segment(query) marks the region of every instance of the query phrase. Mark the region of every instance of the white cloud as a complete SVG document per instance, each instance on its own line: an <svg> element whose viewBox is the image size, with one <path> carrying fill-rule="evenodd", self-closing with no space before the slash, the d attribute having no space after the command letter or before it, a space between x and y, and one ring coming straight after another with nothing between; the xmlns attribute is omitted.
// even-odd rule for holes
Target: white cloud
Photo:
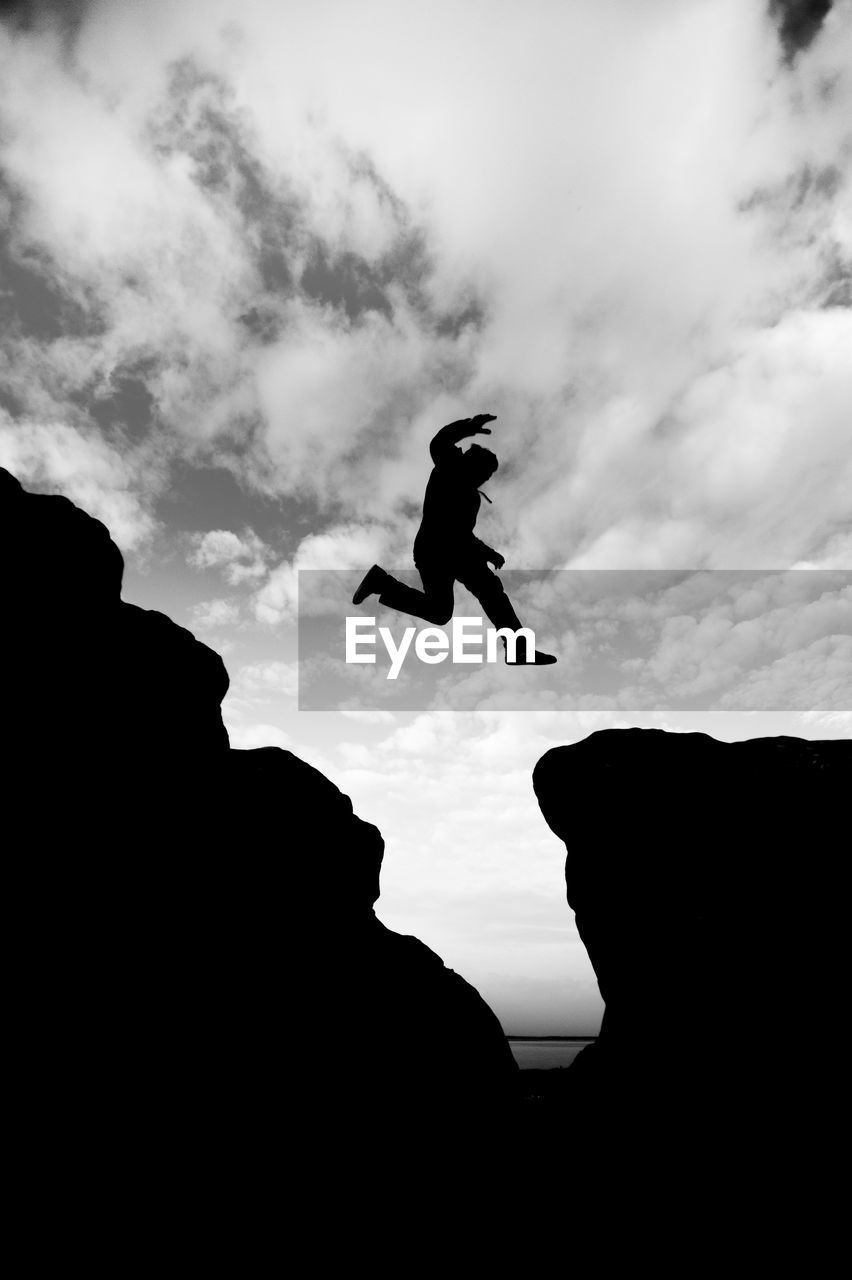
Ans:
<svg viewBox="0 0 852 1280"><path fill-rule="evenodd" d="M298 692L298 669L295 661L260 660L241 664L235 660L230 666L230 686L222 707L223 717L233 746L243 747L282 746L300 751L291 734L282 728L282 723L295 712Z"/></svg>
<svg viewBox="0 0 852 1280"><path fill-rule="evenodd" d="M256 618L263 624L275 625L294 620L298 611L299 585L299 571L364 569L380 559L389 541L387 531L379 526L364 526L352 524L335 527L323 534L311 535L302 539L295 557L271 570L267 580L254 595L253 606Z"/></svg>
<svg viewBox="0 0 852 1280"><path fill-rule="evenodd" d="M238 603L221 598L218 598L198 604L194 607L192 615L192 625L199 629L204 630L236 625L240 619L240 609Z"/></svg>
<svg viewBox="0 0 852 1280"><path fill-rule="evenodd" d="M265 723L242 724L234 721L224 711L223 716L229 736L231 747L240 750L250 750L266 747L277 747L287 750L293 749L293 739L277 725Z"/></svg>
<svg viewBox="0 0 852 1280"><path fill-rule="evenodd" d="M133 358L154 360L147 381L177 449L209 449L267 492L309 494L348 518L396 522L423 489L428 433L453 415L486 407L501 415L495 442L508 466L494 483L501 502L491 519L517 564L775 564L810 560L832 535L840 501L832 474L847 458L836 422L844 385L834 354L848 341L848 313L820 311L852 253L848 178L850 4L838 3L824 34L791 72L783 69L762 0L659 0L647 5L605 0L594 6L500 6L490 16L484 46L480 7L472 2L400 6L376 0L358 6L147 0L135 6L94 6L70 61L46 35L6 40L2 101L9 122L1 159L30 204L17 235L50 256L58 281L93 298L106 325L96 339L74 339L78 385ZM357 253L385 301L353 321L341 308L260 279L273 240L296 278L319 242L328 254ZM481 319L462 333L437 332L435 315L474 298ZM239 319L253 308L272 318L278 337L260 340Z"/></svg>
<svg viewBox="0 0 852 1280"><path fill-rule="evenodd" d="M298 685L298 668L295 661L271 661L251 663L240 668L232 680L231 690L236 692L265 695L278 694L292 699L296 696Z"/></svg>
<svg viewBox="0 0 852 1280"><path fill-rule="evenodd" d="M188 563L199 569L220 568L230 584L235 585L256 581L265 575L267 561L271 555L270 550L254 531L247 529L240 535L228 530L212 530L202 534L191 535L191 550Z"/></svg>
<svg viewBox="0 0 852 1280"><path fill-rule="evenodd" d="M721 700L723 707L737 708L786 707L808 711L816 704L828 708L835 706L844 711L852 704L852 634L825 636L792 653L785 655L763 669L748 673L737 688L725 694Z"/></svg>
<svg viewBox="0 0 852 1280"><path fill-rule="evenodd" d="M156 473L146 462L144 456L135 458L113 446L94 430L59 422L14 421L0 408L0 464L15 475L25 487L58 489L90 514L103 521L119 546L126 551L141 548L153 534L155 524L149 510Z"/></svg>

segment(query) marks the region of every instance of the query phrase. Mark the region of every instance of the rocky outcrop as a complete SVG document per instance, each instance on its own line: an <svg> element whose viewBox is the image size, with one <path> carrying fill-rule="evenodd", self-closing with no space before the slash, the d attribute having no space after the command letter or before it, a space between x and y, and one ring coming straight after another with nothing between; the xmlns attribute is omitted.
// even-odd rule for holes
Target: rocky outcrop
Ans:
<svg viewBox="0 0 852 1280"><path fill-rule="evenodd" d="M10 1036L15 1093L26 1133L24 1160L71 1158L112 1171L138 1194L146 1179L193 1197L201 1186L255 1187L288 1152L327 1154L329 1145L393 1130L448 1135L500 1112L512 1095L516 1069L498 1021L477 992L418 940L391 933L374 915L384 843L377 829L354 814L349 799L318 771L285 750L230 750L219 707L229 682L220 657L166 617L121 601L122 557L103 526L62 497L27 494L13 477L0 470L0 524L4 569L4 625L2 630L5 877L13 978Z"/></svg>
<svg viewBox="0 0 852 1280"><path fill-rule="evenodd" d="M3 548L5 624L2 639L5 680L3 730L6 744L14 742L17 756L33 753L25 769L45 767L53 756L60 773L78 758L124 763L126 773L150 760L189 760L219 755L229 747L219 707L229 685L221 658L161 613L145 610L120 600L123 560L105 527L62 496L28 494L8 472L0 470L0 536Z"/></svg>
<svg viewBox="0 0 852 1280"><path fill-rule="evenodd" d="M572 1068L576 1106L596 1125L640 1117L657 1133L678 1131L695 1136L696 1125L722 1143L737 1135L790 1134L795 1099L817 1108L838 1062L833 1054L844 973L842 903L838 895L852 767L852 743L779 737L724 743L703 734L644 729L596 732L582 742L548 751L535 767L534 788L547 823L566 844L566 893L607 1005L599 1041Z"/></svg>

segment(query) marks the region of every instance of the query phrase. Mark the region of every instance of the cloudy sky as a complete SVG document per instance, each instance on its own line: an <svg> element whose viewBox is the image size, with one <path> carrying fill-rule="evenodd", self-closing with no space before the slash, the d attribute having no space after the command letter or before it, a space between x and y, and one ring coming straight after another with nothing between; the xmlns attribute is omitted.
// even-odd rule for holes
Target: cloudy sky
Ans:
<svg viewBox="0 0 852 1280"><path fill-rule="evenodd" d="M125 598L168 613L224 655L233 683L224 710L234 746L286 745L323 769L383 831L387 847L379 914L393 928L417 934L481 989L510 1031L552 1033L594 1030L601 1006L562 894L562 848L537 814L529 774L542 750L612 724L654 724L736 738L768 733L847 737L852 721L842 698L778 711L491 710L298 712L295 614L297 570L409 566L432 433L446 421L486 410L497 415L492 443L501 461L479 529L513 569L763 571L852 569L852 0L376 0L67 0L0 4L0 460L30 488L63 492L106 522L126 556ZM834 673L850 649L843 594L796 651ZM698 679L718 657L713 634L684 632L676 653Z"/></svg>

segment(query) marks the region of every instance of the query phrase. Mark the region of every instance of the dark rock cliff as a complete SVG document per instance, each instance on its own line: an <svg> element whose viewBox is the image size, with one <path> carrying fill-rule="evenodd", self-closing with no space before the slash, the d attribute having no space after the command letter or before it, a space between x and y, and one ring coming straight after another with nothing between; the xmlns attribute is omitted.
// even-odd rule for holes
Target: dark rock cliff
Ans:
<svg viewBox="0 0 852 1280"><path fill-rule="evenodd" d="M199 1197L199 1187L273 1186L283 1158L326 1161L370 1133L451 1134L496 1117L513 1096L516 1069L499 1023L477 992L418 940L390 932L373 915L384 845L378 829L354 815L350 801L321 773L285 750L231 751L219 708L229 682L221 658L168 618L121 601L122 557L103 526L62 497L28 494L9 473L0 470L0 534L3 550L3 615L4 893L12 958L8 1064L25 1141L18 1159L84 1175L96 1167L132 1190Z"/></svg>
<svg viewBox="0 0 852 1280"><path fill-rule="evenodd" d="M658 1137L675 1137L693 1145L702 1137L719 1154L746 1159L750 1146L764 1155L781 1143L789 1151L811 1126L831 1122L839 1068L837 1011L845 990L845 897L840 891L847 857L849 788L852 781L852 743L777 737L725 743L699 733L680 734L648 729L619 729L594 733L583 741L546 752L535 768L534 785L543 815L566 846L567 897L596 973L606 1008L599 1041L576 1060L569 1103L595 1132L637 1124Z"/></svg>

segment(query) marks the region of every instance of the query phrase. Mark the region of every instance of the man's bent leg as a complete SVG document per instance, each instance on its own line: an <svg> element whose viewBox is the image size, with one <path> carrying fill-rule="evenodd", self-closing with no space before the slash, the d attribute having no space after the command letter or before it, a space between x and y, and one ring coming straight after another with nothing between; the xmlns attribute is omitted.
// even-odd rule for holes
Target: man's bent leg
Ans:
<svg viewBox="0 0 852 1280"><path fill-rule="evenodd" d="M454 575L444 567L418 566L423 586L422 592L387 575L378 600L385 607L409 614L439 626L443 626L450 622L453 613L454 601L453 591Z"/></svg>

